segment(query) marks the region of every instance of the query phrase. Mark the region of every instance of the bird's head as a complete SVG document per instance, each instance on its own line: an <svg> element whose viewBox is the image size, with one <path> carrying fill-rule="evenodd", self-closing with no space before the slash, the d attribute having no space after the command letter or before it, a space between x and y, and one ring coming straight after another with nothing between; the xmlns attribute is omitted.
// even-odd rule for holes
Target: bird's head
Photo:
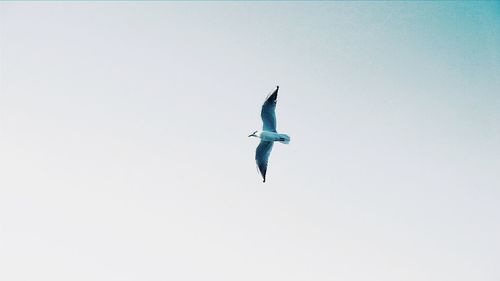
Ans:
<svg viewBox="0 0 500 281"><path fill-rule="evenodd" d="M259 137L260 135L259 131L254 131L253 133L248 136L249 137Z"/></svg>

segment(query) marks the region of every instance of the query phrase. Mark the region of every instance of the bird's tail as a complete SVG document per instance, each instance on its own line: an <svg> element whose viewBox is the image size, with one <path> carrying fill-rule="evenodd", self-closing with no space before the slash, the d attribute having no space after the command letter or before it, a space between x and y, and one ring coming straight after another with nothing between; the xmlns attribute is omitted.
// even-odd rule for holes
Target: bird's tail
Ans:
<svg viewBox="0 0 500 281"><path fill-rule="evenodd" d="M279 134L279 139L278 141L285 144L289 144L290 140L290 137L288 135L284 134Z"/></svg>

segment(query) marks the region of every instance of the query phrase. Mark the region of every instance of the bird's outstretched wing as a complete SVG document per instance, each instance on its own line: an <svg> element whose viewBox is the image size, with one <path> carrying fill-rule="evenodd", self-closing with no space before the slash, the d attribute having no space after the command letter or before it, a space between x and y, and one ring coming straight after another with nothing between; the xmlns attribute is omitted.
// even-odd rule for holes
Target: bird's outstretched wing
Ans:
<svg viewBox="0 0 500 281"><path fill-rule="evenodd" d="M263 131L277 132L276 131L276 118L275 111L279 87L278 85L274 92L267 97L262 107L261 113L261 117L263 122Z"/></svg>
<svg viewBox="0 0 500 281"><path fill-rule="evenodd" d="M265 182L266 178L266 174L268 162L269 157L273 146L273 142L271 141L262 141L262 139L256 150L256 155L255 157L258 168L263 178L263 182Z"/></svg>

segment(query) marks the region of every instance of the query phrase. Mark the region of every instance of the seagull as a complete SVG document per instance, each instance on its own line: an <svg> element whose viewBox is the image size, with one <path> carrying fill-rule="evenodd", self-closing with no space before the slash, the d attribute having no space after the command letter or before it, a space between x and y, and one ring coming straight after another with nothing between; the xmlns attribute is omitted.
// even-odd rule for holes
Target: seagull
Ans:
<svg viewBox="0 0 500 281"><path fill-rule="evenodd" d="M290 143L290 137L285 134L279 134L276 130L276 118L275 111L279 86L277 86L275 90L266 98L261 110L261 116L263 123L263 127L262 131L255 131L247 137L256 137L261 139L256 151L255 159L264 183L266 180L266 176L268 161L273 145L277 141L286 144Z"/></svg>

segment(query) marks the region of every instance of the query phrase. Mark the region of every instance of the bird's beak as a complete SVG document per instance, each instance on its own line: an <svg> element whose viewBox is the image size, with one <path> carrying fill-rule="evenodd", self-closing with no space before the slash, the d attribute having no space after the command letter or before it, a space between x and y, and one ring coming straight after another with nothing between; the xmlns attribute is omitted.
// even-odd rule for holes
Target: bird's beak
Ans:
<svg viewBox="0 0 500 281"><path fill-rule="evenodd" d="M247 137L249 137L253 136L253 134L252 134Z"/></svg>

